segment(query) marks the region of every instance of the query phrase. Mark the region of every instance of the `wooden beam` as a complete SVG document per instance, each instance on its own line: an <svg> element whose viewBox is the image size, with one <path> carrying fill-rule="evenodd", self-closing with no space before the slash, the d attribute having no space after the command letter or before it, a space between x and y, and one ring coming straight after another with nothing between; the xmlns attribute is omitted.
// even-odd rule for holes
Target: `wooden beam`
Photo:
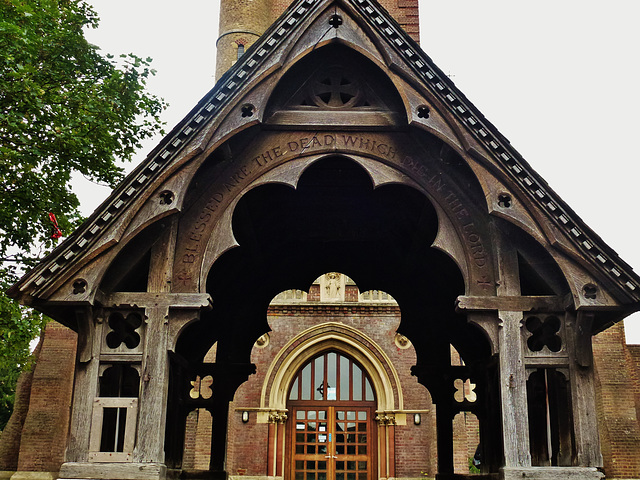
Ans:
<svg viewBox="0 0 640 480"><path fill-rule="evenodd" d="M211 295L204 293L177 293L155 292L117 292L108 294L96 294L96 301L104 307L111 308L125 307L154 308L161 307L179 309L191 309L210 308L212 304Z"/></svg>
<svg viewBox="0 0 640 480"><path fill-rule="evenodd" d="M566 296L463 296L459 296L456 300L456 309L462 311L484 311L527 312L531 311L554 312L564 312L570 305L570 299Z"/></svg>

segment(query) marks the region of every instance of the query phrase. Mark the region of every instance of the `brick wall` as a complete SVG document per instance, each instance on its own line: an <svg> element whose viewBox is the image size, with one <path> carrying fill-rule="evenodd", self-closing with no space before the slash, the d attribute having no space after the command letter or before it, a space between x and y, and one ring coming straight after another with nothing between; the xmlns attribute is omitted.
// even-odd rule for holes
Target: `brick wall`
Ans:
<svg viewBox="0 0 640 480"><path fill-rule="evenodd" d="M290 6L292 0L222 0L220 10L220 17L219 38L217 42L216 79L220 78L237 60L238 43L242 43L247 48L256 41L258 37L249 32L261 34ZM419 0L380 0L380 4L396 19L400 25L415 41L419 43Z"/></svg>
<svg viewBox="0 0 640 480"><path fill-rule="evenodd" d="M419 4L419 0L379 0L379 2L396 20L407 33L417 42L419 42L419 18L418 14ZM291 0L270 0L271 19L271 23L275 21L285 10L291 4Z"/></svg>
<svg viewBox="0 0 640 480"><path fill-rule="evenodd" d="M22 431L17 471L45 471L54 472L58 471L63 461L67 442L73 386L77 337L76 333L56 322L52 321L47 324L42 341L42 346L33 374L28 410Z"/></svg>
<svg viewBox="0 0 640 480"><path fill-rule="evenodd" d="M380 4L389 11L389 12L405 31L417 42L419 42L419 0L379 0Z"/></svg>
<svg viewBox="0 0 640 480"><path fill-rule="evenodd" d="M182 468L190 470L195 468L196 436L199 416L197 409L190 412L187 417L186 422L183 456L182 461Z"/></svg>
<svg viewBox="0 0 640 480"><path fill-rule="evenodd" d="M608 478L640 478L640 429L636 407L638 392L638 375L637 364L632 363L635 358L626 345L623 324L619 323L594 337L593 345L597 387L598 391L597 397L599 409L598 413L605 472Z"/></svg>
<svg viewBox="0 0 640 480"><path fill-rule="evenodd" d="M627 345L627 358L629 363L632 367L633 389L635 398L636 414L638 419L640 420L640 345Z"/></svg>
<svg viewBox="0 0 640 480"><path fill-rule="evenodd" d="M17 470L22 432L24 424L29 408L29 401L31 393L31 387L33 379L33 367L32 369L23 371L18 379L15 396L14 405L14 409L11 416L0 437L0 471L13 471ZM43 338L41 338L33 354L37 360L42 347Z"/></svg>
<svg viewBox="0 0 640 480"><path fill-rule="evenodd" d="M423 411L421 425L414 425L413 416L408 416L406 425L395 426L396 446L395 464L397 477L420 477L423 472L435 474L436 461L434 408L427 390L410 373L410 368L417 362L413 348L403 349L396 346L394 340L399 322L399 310L396 306L328 305L321 304L312 306L306 305L282 305L270 307L268 319L271 328L269 345L263 348L254 348L251 361L258 366L257 374L252 376L238 390L230 407L230 420L228 436L230 440L227 459L229 475L266 475L268 424L256 424L256 414L252 412L248 423L241 423L242 410L258 407L266 372L276 355L292 337L309 328L323 322L337 322L354 327L376 342L384 351L397 370L404 399L404 409Z"/></svg>
<svg viewBox="0 0 640 480"><path fill-rule="evenodd" d="M219 36L216 45L217 50L216 65L216 79L220 78L238 59L238 45L242 44L246 49L256 41L263 32L271 25L268 0L222 0L220 7Z"/></svg>
<svg viewBox="0 0 640 480"><path fill-rule="evenodd" d="M469 474L469 459L474 457L479 441L479 423L477 418L473 413L467 412L460 412L455 417L453 423L454 440L453 444L454 454L454 467L455 473L462 474Z"/></svg>

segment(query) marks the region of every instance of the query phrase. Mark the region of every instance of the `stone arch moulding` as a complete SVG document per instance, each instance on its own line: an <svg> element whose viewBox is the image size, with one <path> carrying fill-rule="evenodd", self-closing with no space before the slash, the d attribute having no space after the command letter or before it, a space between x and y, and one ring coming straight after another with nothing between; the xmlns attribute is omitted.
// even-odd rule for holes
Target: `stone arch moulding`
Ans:
<svg viewBox="0 0 640 480"><path fill-rule="evenodd" d="M292 338L278 353L269 367L262 387L260 401L260 410L266 413L265 422L269 411L285 411L289 388L297 372L305 363L318 354L327 350L334 349L350 356L362 366L371 379L376 394L377 408L378 412L401 412L405 406L398 374L391 361L380 347L371 339L354 328L334 321L317 325Z"/></svg>

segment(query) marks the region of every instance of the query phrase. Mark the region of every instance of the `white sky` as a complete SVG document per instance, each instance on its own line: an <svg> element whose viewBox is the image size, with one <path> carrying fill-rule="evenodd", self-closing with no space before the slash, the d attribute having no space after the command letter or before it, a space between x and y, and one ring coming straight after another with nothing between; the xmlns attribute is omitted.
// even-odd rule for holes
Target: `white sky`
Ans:
<svg viewBox="0 0 640 480"><path fill-rule="evenodd" d="M448 0L444 2L421 0L421 46L441 69L449 74L458 87L501 132L547 182L626 262L640 270L638 206L640 169L640 64L638 51L640 46L640 0L529 0ZM132 52L143 57L151 56L158 75L148 83L150 90L168 101L170 106L164 117L168 132L213 86L219 0L184 0L180 2L161 0L90 0L101 18L100 29L86 33L89 40L107 52L115 54ZM77 180L84 215L90 214L108 195L108 190ZM628 343L640 343L640 313L626 320ZM154 139L139 153L138 163L160 139Z"/></svg>

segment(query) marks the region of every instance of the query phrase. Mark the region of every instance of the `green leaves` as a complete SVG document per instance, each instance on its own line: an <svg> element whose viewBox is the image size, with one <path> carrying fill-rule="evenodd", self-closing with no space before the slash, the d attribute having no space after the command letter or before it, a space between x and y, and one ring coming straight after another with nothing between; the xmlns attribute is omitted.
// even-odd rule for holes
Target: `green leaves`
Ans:
<svg viewBox="0 0 640 480"><path fill-rule="evenodd" d="M53 211L65 236L82 220L78 212L79 202L69 185L72 173L78 172L94 182L115 186L122 177L122 169L117 166L116 160L130 160L142 140L163 131L159 115L166 106L164 101L146 92L146 80L155 73L150 67L150 61L131 54L116 57L101 54L98 48L85 40L83 29L97 27L99 19L91 7L82 0L0 0L0 256L3 260L0 266L0 429L4 427L12 405L12 397L19 370L29 362L29 343L39 332L45 321L41 315L14 303L3 294L17 279L14 260L21 259L24 267L32 264L38 256L37 249L50 249L54 244L48 213Z"/></svg>
<svg viewBox="0 0 640 480"><path fill-rule="evenodd" d="M0 430L3 429L9 418L12 411L17 380L22 370L29 367L32 359L29 348L30 342L39 335L46 322L45 317L37 312L20 306L3 294L0 297ZM18 279L15 273L8 268L0 268L0 291L4 292L13 283Z"/></svg>
<svg viewBox="0 0 640 480"><path fill-rule="evenodd" d="M130 54L116 58L101 55L96 47L87 42L83 34L83 27L97 27L98 19L91 7L82 1L32 0L0 0L0 126L0 224L0 255L5 256L9 246L17 247L24 253L29 252L34 244L51 245L47 215L52 210L57 216L66 235L79 220L77 212L78 201L69 187L70 174L76 170L94 182L115 186L122 177L122 171L116 164L116 160L130 160L141 140L162 131L159 113L165 108L164 101L145 92L146 81L153 73L149 60Z"/></svg>

